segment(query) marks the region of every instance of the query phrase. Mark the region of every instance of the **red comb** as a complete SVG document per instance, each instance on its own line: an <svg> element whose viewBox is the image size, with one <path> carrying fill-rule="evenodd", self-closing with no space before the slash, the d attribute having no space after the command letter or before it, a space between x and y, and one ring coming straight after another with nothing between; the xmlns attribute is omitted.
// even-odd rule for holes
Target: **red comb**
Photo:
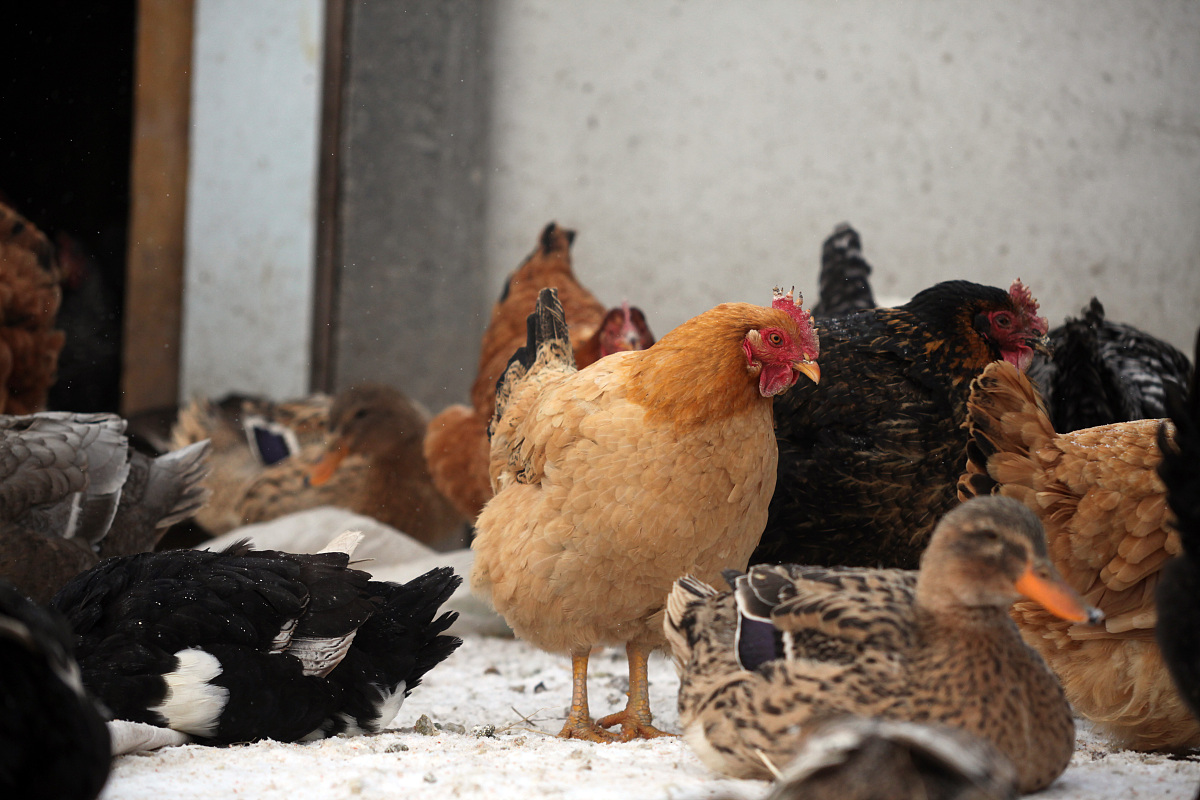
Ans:
<svg viewBox="0 0 1200 800"><path fill-rule="evenodd" d="M1017 308L1027 328L1044 336L1048 331L1048 322L1045 318L1038 315L1039 305L1029 289L1018 277L1012 284L1009 290L1009 294L1014 304Z"/></svg>
<svg viewBox="0 0 1200 800"><path fill-rule="evenodd" d="M793 299L794 288L785 292L777 286L773 291L774 298L772 304L772 308L786 312L796 323L800 330L807 350L811 352L811 357L816 358L819 346L816 333L813 327L811 315L808 311L802 308L803 297L800 293L796 293Z"/></svg>

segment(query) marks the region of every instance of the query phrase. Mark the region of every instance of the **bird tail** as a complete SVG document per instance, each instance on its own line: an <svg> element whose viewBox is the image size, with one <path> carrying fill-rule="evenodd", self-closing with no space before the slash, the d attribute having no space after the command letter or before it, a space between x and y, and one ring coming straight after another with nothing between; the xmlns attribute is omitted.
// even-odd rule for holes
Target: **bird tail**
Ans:
<svg viewBox="0 0 1200 800"><path fill-rule="evenodd" d="M211 445L205 440L157 457L153 462L145 495L148 501L162 497L167 499L162 504L165 512L155 525L160 530L190 517L205 504L212 492L200 483L208 473L207 456Z"/></svg>
<svg viewBox="0 0 1200 800"><path fill-rule="evenodd" d="M828 316L845 314L863 309L876 308L876 302L869 283L871 268L863 256L859 234L847 223L840 223L823 244L821 266L819 278L819 300L811 312L817 316Z"/></svg>
<svg viewBox="0 0 1200 800"><path fill-rule="evenodd" d="M1186 390L1172 381L1165 384L1167 410L1174 427L1173 441L1169 434L1169 427L1165 424L1159 427L1158 442L1163 457L1157 470L1167 489L1168 503L1176 518L1175 525L1185 549L1192 558L1200 557L1200 472L1195 465L1200 464L1200 369L1195 369ZM1194 362L1200 364L1200 332L1198 330L1194 358Z"/></svg>
<svg viewBox="0 0 1200 800"><path fill-rule="evenodd" d="M154 458L138 452L131 453L131 468L109 533L100 544L100 554L103 558L153 550L168 527L191 517L206 503L212 492L201 483L208 473L207 455L211 446L207 439Z"/></svg>
<svg viewBox="0 0 1200 800"><path fill-rule="evenodd" d="M697 641L697 608L706 600L718 594L716 589L691 575L686 575L677 580L668 596L664 620L664 630L678 667L687 662Z"/></svg>
<svg viewBox="0 0 1200 800"><path fill-rule="evenodd" d="M968 431L966 466L957 483L958 498L963 501L975 497L999 493L1002 486L1006 495L1032 506L1034 488L1022 484L1029 476L1038 474L1040 468L1031 455L1037 448L1056 436L1042 399L1028 377L1007 362L1000 361L989 364L972 382L967 407L967 419L964 425Z"/></svg>
<svg viewBox="0 0 1200 800"><path fill-rule="evenodd" d="M517 388L529 380L541 380L551 374L575 372L575 362L564 311L555 288L542 288L539 293L534 310L527 318L527 342L514 353L497 382L495 413L488 431L490 436L513 398Z"/></svg>
<svg viewBox="0 0 1200 800"><path fill-rule="evenodd" d="M373 582L370 586L384 597L383 605L359 630L346 657L328 677L342 690L339 718L341 723L371 732L381 730L395 718L405 697L420 683L427 672L443 661L462 644L462 639L444 633L458 617L457 611L437 613L463 581L450 567L439 567L403 584ZM337 733L336 728L326 732Z"/></svg>

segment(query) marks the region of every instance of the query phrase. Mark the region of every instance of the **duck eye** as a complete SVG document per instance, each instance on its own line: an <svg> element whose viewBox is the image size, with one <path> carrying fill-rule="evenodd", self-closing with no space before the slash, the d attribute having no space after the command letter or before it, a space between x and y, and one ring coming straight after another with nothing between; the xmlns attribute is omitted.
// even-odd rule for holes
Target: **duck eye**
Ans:
<svg viewBox="0 0 1200 800"><path fill-rule="evenodd" d="M363 408L359 408L353 415L353 419L360 420L366 417L368 413L367 409Z"/></svg>

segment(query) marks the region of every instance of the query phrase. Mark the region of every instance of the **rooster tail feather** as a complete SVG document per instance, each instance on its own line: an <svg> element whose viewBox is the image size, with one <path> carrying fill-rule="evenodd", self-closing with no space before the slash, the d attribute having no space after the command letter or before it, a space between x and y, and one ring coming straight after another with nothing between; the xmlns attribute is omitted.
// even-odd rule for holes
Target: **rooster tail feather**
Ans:
<svg viewBox="0 0 1200 800"><path fill-rule="evenodd" d="M514 353L497 382L495 415L493 419L493 427L503 415L516 385L529 375L547 368L574 370L575 362L564 311L555 288L543 288L539 293L534 310L527 318L527 342Z"/></svg>

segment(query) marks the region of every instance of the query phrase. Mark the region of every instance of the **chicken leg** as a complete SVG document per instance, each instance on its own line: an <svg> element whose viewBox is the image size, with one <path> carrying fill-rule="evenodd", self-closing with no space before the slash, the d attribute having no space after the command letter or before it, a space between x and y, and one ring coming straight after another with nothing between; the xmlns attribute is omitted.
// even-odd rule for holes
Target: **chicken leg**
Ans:
<svg viewBox="0 0 1200 800"><path fill-rule="evenodd" d="M579 739L595 742L611 742L619 740L616 735L605 730L590 718L587 689L587 673L590 651L585 649L581 652L571 653L573 682L571 711L558 738Z"/></svg>
<svg viewBox="0 0 1200 800"><path fill-rule="evenodd" d="M653 727L648 692L647 661L652 648L630 641L626 646L626 650L629 667L629 699L624 710L600 719L595 724L601 728L608 728L618 724L622 726L620 741L627 741L637 738L653 738L673 735Z"/></svg>

